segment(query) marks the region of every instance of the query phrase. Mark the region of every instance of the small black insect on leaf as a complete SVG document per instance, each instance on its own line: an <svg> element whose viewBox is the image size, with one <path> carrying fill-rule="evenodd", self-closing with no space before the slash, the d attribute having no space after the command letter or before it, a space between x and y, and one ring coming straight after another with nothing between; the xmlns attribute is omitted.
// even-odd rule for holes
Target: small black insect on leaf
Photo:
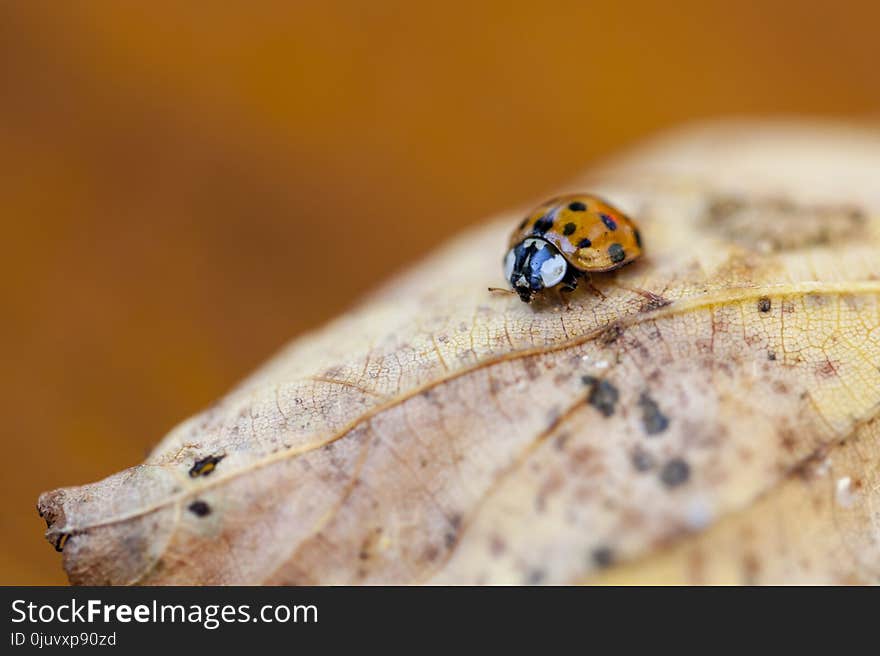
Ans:
<svg viewBox="0 0 880 656"><path fill-rule="evenodd" d="M213 472L219 462L225 458L225 454L217 456L210 455L196 461L189 470L189 476L193 478L202 476L206 476Z"/></svg>

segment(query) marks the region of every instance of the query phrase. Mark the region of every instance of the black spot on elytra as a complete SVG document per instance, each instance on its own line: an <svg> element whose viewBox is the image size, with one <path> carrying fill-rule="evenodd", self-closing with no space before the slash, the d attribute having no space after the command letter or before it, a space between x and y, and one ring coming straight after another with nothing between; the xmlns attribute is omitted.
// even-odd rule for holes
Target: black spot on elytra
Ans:
<svg viewBox="0 0 880 656"><path fill-rule="evenodd" d="M639 230L635 229L634 230L634 236L636 243L639 248L642 248L642 242Z"/></svg>
<svg viewBox="0 0 880 656"><path fill-rule="evenodd" d="M575 201L568 204L568 209L572 211L576 211L578 212L587 210L585 203L579 201Z"/></svg>
<svg viewBox="0 0 880 656"><path fill-rule="evenodd" d="M767 359L770 361L775 361L777 356L776 356L775 352L771 351L768 351L767 355Z"/></svg>
<svg viewBox="0 0 880 656"><path fill-rule="evenodd" d="M690 473L690 467L687 462L680 458L674 458L666 463L660 471L660 478L662 483L669 488L673 488L682 485L689 479Z"/></svg>
<svg viewBox="0 0 880 656"><path fill-rule="evenodd" d="M612 550L606 546L601 546L594 549L591 553L591 558L594 564L599 568L606 568L612 565L614 560L614 556Z"/></svg>
<svg viewBox="0 0 880 656"><path fill-rule="evenodd" d="M770 312L772 305L771 299L765 296L766 297L761 297L758 301L757 307L759 312L765 313Z"/></svg>
<svg viewBox="0 0 880 656"><path fill-rule="evenodd" d="M669 420L660 410L658 405L655 400L650 397L647 392L643 392L640 396L638 403L642 411L642 422L645 432L649 435L656 435L666 430L669 425Z"/></svg>
<svg viewBox="0 0 880 656"><path fill-rule="evenodd" d="M619 393L616 387L606 380L601 380L589 375L582 377L582 382L590 388L587 398L587 402L598 410L603 416L608 417L614 414L616 404L619 397Z"/></svg>
<svg viewBox="0 0 880 656"><path fill-rule="evenodd" d="M605 225L608 229L613 231L617 229L617 224L615 220L607 214L603 213L600 215L601 219Z"/></svg>
<svg viewBox="0 0 880 656"><path fill-rule="evenodd" d="M518 230L522 230L526 225L527 224L530 217L527 216L527 217L522 220L518 227Z"/></svg>
<svg viewBox="0 0 880 656"><path fill-rule="evenodd" d="M194 514L199 517L205 517L211 513L211 509L209 505L205 502L200 500L195 500L188 506L188 510Z"/></svg>
<svg viewBox="0 0 880 656"><path fill-rule="evenodd" d="M625 253L623 247L618 243L612 243L608 248L608 253L610 258L613 263L618 263L622 262L626 258Z"/></svg>
<svg viewBox="0 0 880 656"><path fill-rule="evenodd" d="M590 239L586 238L585 238L578 242L577 247L580 248L587 248L592 246L592 243Z"/></svg>
<svg viewBox="0 0 880 656"><path fill-rule="evenodd" d="M215 469L217 464L226 457L223 455L215 456L213 455L209 455L195 462L189 471L189 476L193 478L201 476L207 476Z"/></svg>
<svg viewBox="0 0 880 656"><path fill-rule="evenodd" d="M535 224L533 228L533 234L541 235L542 236L552 227L553 223L553 218L545 215L538 220Z"/></svg>
<svg viewBox="0 0 880 656"><path fill-rule="evenodd" d="M564 225L563 232L564 236L569 236L575 232L577 227L576 224L572 222L569 222Z"/></svg>

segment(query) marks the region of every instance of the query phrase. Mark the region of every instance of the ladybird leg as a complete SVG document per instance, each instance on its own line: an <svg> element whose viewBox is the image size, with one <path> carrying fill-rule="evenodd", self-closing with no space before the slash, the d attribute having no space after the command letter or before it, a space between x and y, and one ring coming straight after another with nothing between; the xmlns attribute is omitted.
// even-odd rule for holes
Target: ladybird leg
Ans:
<svg viewBox="0 0 880 656"><path fill-rule="evenodd" d="M569 295L577 289L580 275L580 272L570 267L565 277L560 284L559 289L559 295L560 299L565 305L566 309L570 309Z"/></svg>
<svg viewBox="0 0 880 656"><path fill-rule="evenodd" d="M580 272L570 267L569 267L568 271L563 279L560 283L560 292L570 293L576 290L578 286Z"/></svg>
<svg viewBox="0 0 880 656"><path fill-rule="evenodd" d="M558 294L560 302L565 306L566 310L570 310L571 306L569 299L569 295L574 289L565 285L558 287Z"/></svg>
<svg viewBox="0 0 880 656"><path fill-rule="evenodd" d="M488 291L494 293L503 293L508 294L515 295L517 293L512 290L503 288L492 287L488 287Z"/></svg>

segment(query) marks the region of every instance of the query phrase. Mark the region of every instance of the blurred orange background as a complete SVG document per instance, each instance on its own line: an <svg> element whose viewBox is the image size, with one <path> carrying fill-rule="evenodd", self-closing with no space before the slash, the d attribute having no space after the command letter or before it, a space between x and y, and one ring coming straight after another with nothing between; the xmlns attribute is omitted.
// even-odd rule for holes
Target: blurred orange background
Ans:
<svg viewBox="0 0 880 656"><path fill-rule="evenodd" d="M2 295L3 399L0 584L66 583L58 554L41 538L44 526L33 508L41 490L92 481L139 462L168 429L221 394L290 338L342 311L372 287L487 213L531 201L594 161L664 126L709 116L783 113L862 116L880 109L879 3L657 2L510 2L430 3L363 1L261 3L45 2L22 0L0 4L0 216L3 222Z"/></svg>

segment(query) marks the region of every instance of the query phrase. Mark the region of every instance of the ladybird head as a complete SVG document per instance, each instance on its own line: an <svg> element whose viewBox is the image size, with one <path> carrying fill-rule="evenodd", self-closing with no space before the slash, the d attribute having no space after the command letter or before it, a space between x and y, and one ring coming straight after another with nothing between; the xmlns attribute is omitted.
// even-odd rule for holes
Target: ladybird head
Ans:
<svg viewBox="0 0 880 656"><path fill-rule="evenodd" d="M523 302L529 303L535 293L558 284L564 279L568 271L568 263L555 247L543 239L528 238L513 247L507 254L504 261L504 276Z"/></svg>

